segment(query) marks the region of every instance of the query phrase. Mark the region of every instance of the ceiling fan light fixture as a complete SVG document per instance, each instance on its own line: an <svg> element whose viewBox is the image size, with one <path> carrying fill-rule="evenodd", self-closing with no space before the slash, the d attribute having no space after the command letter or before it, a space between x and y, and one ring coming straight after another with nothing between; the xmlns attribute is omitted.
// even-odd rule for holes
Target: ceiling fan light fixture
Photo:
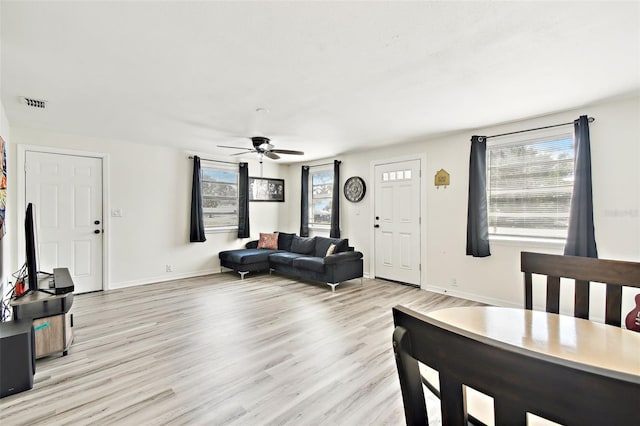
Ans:
<svg viewBox="0 0 640 426"><path fill-rule="evenodd" d="M269 138L262 136L255 136L251 138L253 145L255 149L260 149L261 146L265 144L269 144L270 140Z"/></svg>

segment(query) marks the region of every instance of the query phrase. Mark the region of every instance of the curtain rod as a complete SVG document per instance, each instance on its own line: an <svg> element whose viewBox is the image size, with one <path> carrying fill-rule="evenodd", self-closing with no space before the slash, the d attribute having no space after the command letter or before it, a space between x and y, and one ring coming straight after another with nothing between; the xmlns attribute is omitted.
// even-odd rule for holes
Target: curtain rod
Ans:
<svg viewBox="0 0 640 426"><path fill-rule="evenodd" d="M219 160L208 159L204 158L199 158L203 161L215 162L222 163L237 165L240 163L235 162L231 162ZM194 158L193 156L189 156L188 159L192 159Z"/></svg>
<svg viewBox="0 0 640 426"><path fill-rule="evenodd" d="M306 167L310 167L308 168L315 167L319 167L329 165L333 165L334 163L335 162L332 162L328 163L318 164L310 166L304 166ZM340 164L342 162L338 160Z"/></svg>
<svg viewBox="0 0 640 426"><path fill-rule="evenodd" d="M533 131L546 129L563 126L574 124L573 120L572 122L563 123L559 124L546 126L542 127L534 128L523 130L488 136L484 137L480 137L481 141L486 139L504 136L522 133ZM596 118L590 117L588 119L589 123L594 122Z"/></svg>

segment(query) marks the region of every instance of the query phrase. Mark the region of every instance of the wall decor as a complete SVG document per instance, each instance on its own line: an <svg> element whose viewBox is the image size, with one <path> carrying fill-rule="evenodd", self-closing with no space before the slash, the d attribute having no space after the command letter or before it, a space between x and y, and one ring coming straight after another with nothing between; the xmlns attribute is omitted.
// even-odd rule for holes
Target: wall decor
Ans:
<svg viewBox="0 0 640 426"><path fill-rule="evenodd" d="M282 179L269 178L249 177L249 201L261 201L280 202L284 202L284 180Z"/></svg>
<svg viewBox="0 0 640 426"><path fill-rule="evenodd" d="M366 192L366 186L364 180L360 177L355 176L348 178L344 185L343 191L345 196L347 200L353 202L357 202L361 201L364 197Z"/></svg>
<svg viewBox="0 0 640 426"><path fill-rule="evenodd" d="M0 175L0 240L5 234L6 229L5 226L6 201L7 185L7 180L6 157L6 144L4 140L0 137L1 174Z"/></svg>
<svg viewBox="0 0 640 426"><path fill-rule="evenodd" d="M448 185L450 185L450 174L443 169L440 169L435 175L435 185L438 190L440 186L444 186L445 190Z"/></svg>

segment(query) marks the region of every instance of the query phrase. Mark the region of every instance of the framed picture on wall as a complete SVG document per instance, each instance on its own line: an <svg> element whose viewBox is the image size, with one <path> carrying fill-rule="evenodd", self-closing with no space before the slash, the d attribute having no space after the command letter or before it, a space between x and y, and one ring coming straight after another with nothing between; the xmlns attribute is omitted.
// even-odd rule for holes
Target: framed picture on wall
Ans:
<svg viewBox="0 0 640 426"><path fill-rule="evenodd" d="M284 179L279 179L267 178L249 177L249 201L261 201L284 202Z"/></svg>

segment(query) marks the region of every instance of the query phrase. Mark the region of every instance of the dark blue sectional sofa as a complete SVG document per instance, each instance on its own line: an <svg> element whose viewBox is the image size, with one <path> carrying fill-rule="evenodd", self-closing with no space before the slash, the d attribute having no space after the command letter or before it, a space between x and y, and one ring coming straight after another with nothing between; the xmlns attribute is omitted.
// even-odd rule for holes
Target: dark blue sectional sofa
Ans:
<svg viewBox="0 0 640 426"><path fill-rule="evenodd" d="M362 253L349 246L348 239L338 239L315 236L311 238L303 237L287 233L278 233L278 249L271 249L257 248L258 242L252 241L246 244L245 249L229 250L220 252L219 256L221 267L231 269L239 273L242 279L248 272L263 271L275 271L305 279L324 282L334 290L340 282L363 277L363 257ZM335 244L335 250L333 254L326 255L331 244Z"/></svg>

